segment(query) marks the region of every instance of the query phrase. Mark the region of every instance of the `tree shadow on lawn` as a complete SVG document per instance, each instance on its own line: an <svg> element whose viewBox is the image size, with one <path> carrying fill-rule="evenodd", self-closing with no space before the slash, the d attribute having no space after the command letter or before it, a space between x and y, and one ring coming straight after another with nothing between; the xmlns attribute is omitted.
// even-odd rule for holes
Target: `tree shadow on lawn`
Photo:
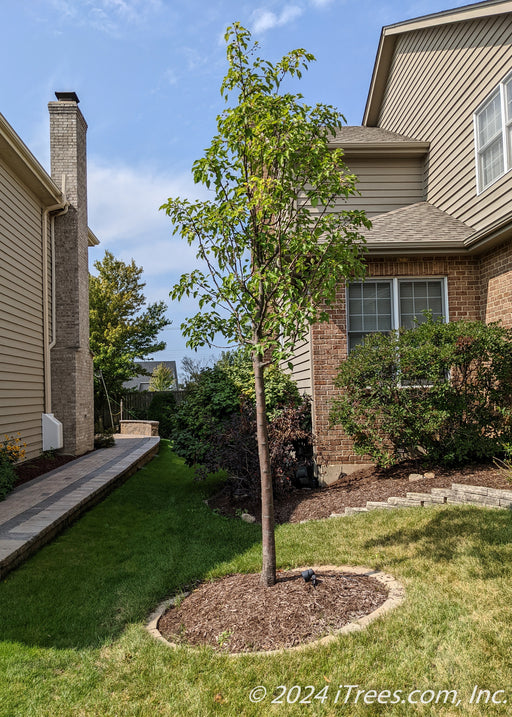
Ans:
<svg viewBox="0 0 512 717"><path fill-rule="evenodd" d="M213 483L197 483L190 472L165 444L159 456L52 542L0 582L0 639L34 646L77 649L97 646L116 638L128 623L144 620L161 600L200 581L220 564L235 559L261 540L260 527L215 515L203 502Z"/></svg>
<svg viewBox="0 0 512 717"><path fill-rule="evenodd" d="M400 557L386 556L386 563L397 564L417 558L441 565L452 562L464 557L473 559L471 577L479 579L492 579L512 573L512 512L508 510L485 509L474 507L455 507L448 509L437 509L431 518L425 522L426 512L417 513L420 521L409 527L404 527L365 542L364 547L371 549L379 547L389 548L401 546L406 550L405 554L401 552Z"/></svg>

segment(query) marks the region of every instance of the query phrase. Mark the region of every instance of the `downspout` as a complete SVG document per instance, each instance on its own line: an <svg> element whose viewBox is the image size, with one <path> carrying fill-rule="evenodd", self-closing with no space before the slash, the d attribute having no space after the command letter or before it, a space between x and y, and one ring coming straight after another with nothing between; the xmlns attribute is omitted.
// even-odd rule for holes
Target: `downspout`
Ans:
<svg viewBox="0 0 512 717"><path fill-rule="evenodd" d="M63 201L48 207L44 209L42 219L42 236L43 292L43 355L44 377L44 395L45 413L51 414L51 374L50 351L55 345L56 341L55 321L56 317L56 310L55 299L56 293L55 270L55 251L54 218L67 213L69 206L65 192L65 175L62 175L62 187ZM51 222L51 229L50 233L52 258L52 338L50 343L49 310L48 283L48 218Z"/></svg>

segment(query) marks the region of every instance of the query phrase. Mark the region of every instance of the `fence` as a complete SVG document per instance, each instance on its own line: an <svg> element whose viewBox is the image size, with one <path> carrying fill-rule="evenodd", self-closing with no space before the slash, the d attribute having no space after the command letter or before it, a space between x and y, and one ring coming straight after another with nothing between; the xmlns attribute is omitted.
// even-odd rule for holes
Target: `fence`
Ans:
<svg viewBox="0 0 512 717"><path fill-rule="evenodd" d="M106 399L95 403L95 432L102 433L106 430L110 430L119 431L119 424L121 419L149 420L153 420L150 409L150 406L154 398L158 396L173 396L177 404L181 403L184 399L184 391L180 390L172 390L174 391L154 392L132 392L128 393L119 401L110 398L110 408Z"/></svg>

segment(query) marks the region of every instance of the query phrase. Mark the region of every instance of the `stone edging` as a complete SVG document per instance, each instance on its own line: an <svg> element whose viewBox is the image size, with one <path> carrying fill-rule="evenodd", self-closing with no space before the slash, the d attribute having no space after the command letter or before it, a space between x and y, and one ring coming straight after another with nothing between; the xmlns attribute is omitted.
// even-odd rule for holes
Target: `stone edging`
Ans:
<svg viewBox="0 0 512 717"><path fill-rule="evenodd" d="M379 509L391 509L407 507L422 507L447 504L452 505L471 505L491 508L512 510L512 490L500 489L474 485L453 483L451 488L442 488L432 487L430 493L410 492L404 497L390 497L385 501L367 501L366 507L346 507L344 513L332 513L329 518L342 517ZM300 522L310 522L306 520Z"/></svg>
<svg viewBox="0 0 512 717"><path fill-rule="evenodd" d="M337 639L340 635L359 631L365 628L373 621L400 605L405 600L405 590L402 584L391 575L362 566L343 566L324 565L312 567L318 575L323 571L346 573L371 577L383 584L388 589L388 596L384 603L372 612L346 625L332 633L317 640L302 644L289 648L281 648L276 650L234 653L215 653L218 657L266 656L306 650L312 647L322 646L330 643ZM158 623L160 619L170 606L191 593L183 593L161 603L151 615L146 626L147 631L155 638L172 648L179 647L176 643L170 642L163 637L158 628ZM308 568L302 567L295 568L298 573ZM190 645L189 649L199 649Z"/></svg>

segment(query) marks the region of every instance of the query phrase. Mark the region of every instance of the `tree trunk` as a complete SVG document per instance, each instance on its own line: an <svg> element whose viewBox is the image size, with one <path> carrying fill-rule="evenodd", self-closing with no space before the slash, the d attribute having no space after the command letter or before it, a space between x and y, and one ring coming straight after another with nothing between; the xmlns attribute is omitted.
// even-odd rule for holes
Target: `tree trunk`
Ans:
<svg viewBox="0 0 512 717"><path fill-rule="evenodd" d="M265 393L263 374L263 362L261 357L254 352L252 359L255 379L256 407L257 437L261 485L262 531L262 564L261 583L266 586L273 586L276 581L276 555L275 546L273 492L268 435L268 427L266 414Z"/></svg>

